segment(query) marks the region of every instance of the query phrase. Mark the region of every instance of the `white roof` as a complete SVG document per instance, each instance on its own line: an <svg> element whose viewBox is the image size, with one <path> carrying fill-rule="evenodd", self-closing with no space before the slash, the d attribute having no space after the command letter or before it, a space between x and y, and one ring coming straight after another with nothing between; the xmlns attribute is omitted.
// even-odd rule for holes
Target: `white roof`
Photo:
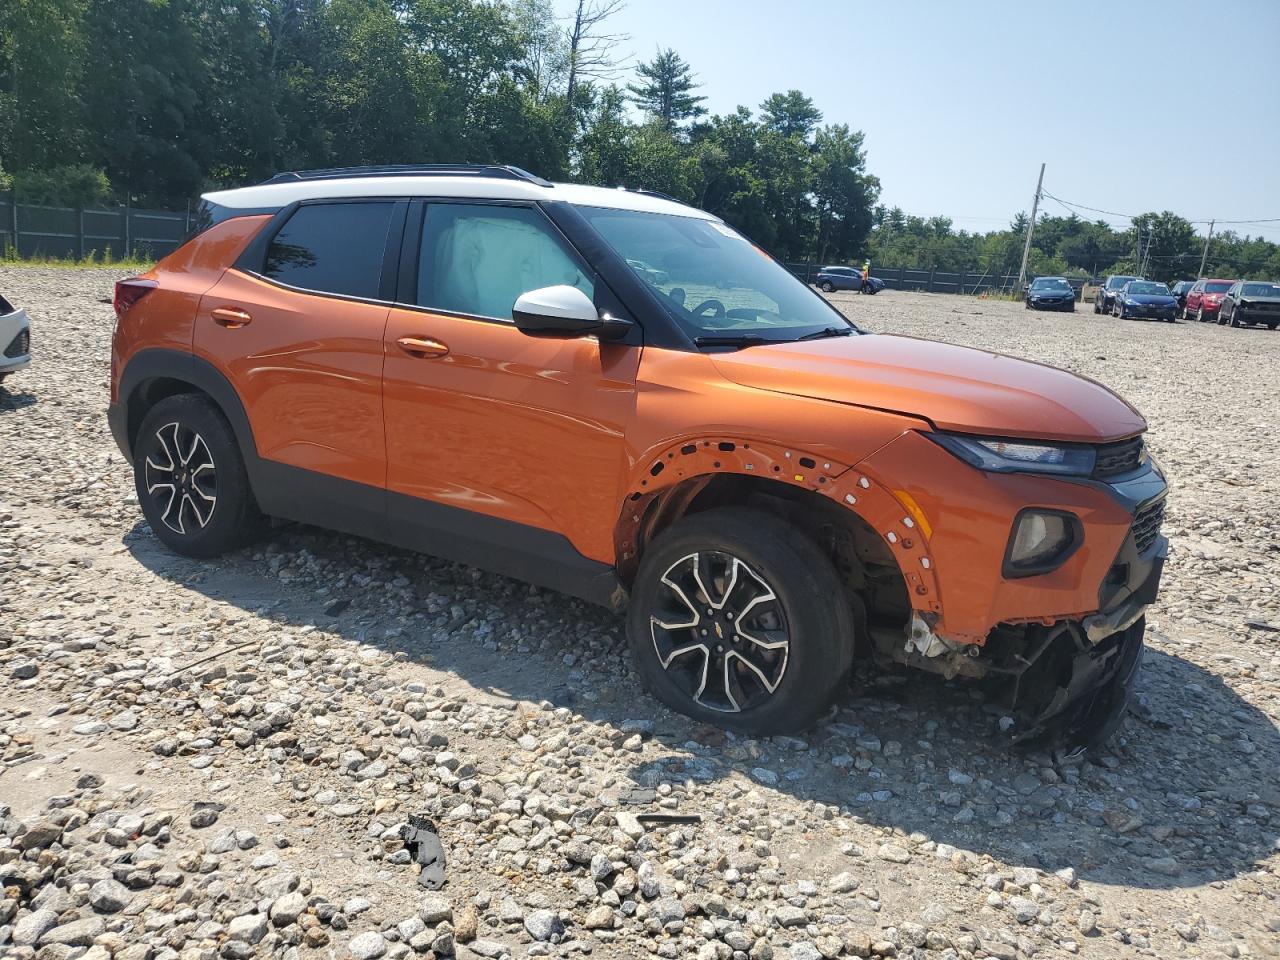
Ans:
<svg viewBox="0 0 1280 960"><path fill-rule="evenodd" d="M667 214L716 221L720 219L698 209L655 196L626 190L563 183L546 186L523 180L470 175L456 176L404 176L388 175L281 182L213 192L204 195L204 199L225 207L249 209L280 208L300 200L384 196L404 197L409 196L548 201L564 201L577 205Z"/></svg>

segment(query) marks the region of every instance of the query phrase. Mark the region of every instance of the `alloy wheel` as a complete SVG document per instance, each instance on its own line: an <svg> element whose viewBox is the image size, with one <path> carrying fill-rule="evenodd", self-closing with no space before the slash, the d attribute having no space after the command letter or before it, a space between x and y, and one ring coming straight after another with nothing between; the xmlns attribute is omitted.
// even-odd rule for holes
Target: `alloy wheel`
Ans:
<svg viewBox="0 0 1280 960"><path fill-rule="evenodd" d="M681 691L700 707L733 714L756 707L773 695L786 672L790 649L790 635L785 610L770 584L745 562L723 551L707 551L689 554L673 563L661 577L655 607L650 616L650 631L658 662Z"/></svg>
<svg viewBox="0 0 1280 960"><path fill-rule="evenodd" d="M154 432L145 462L145 487L161 520L170 530L183 535L205 528L212 517L217 503L217 476L216 467L206 442L199 433L175 421L163 425Z"/></svg>

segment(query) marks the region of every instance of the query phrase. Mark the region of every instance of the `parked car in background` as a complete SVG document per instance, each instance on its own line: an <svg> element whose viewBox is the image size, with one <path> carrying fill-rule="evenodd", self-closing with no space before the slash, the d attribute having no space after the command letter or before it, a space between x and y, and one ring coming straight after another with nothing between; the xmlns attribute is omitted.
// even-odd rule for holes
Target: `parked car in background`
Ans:
<svg viewBox="0 0 1280 960"><path fill-rule="evenodd" d="M1075 290L1064 277L1039 277L1032 281L1026 292L1025 305L1027 309L1068 311L1075 312Z"/></svg>
<svg viewBox="0 0 1280 960"><path fill-rule="evenodd" d="M645 193L545 181L512 167L467 167L304 171L204 197L203 230L145 274L118 282L108 423L133 472L140 510L157 539L184 556L213 557L249 541L266 515L313 523L478 565L622 610L636 668L652 693L671 708L754 736L803 729L829 710L856 656L947 675L1003 682L1020 742L1099 744L1119 724L1141 663L1146 609L1156 599L1168 542L1159 534L1168 485L1145 445L1146 421L1131 405L1095 381L1044 365L949 344L865 332L717 216ZM657 262L671 275L660 284L645 266Z"/></svg>
<svg viewBox="0 0 1280 960"><path fill-rule="evenodd" d="M23 309L15 307L4 297L0 295L0 355L0 383L9 375L30 364L30 327L28 317Z"/></svg>
<svg viewBox="0 0 1280 960"><path fill-rule="evenodd" d="M1121 288L1114 298L1113 314L1123 319L1132 318L1144 318L1159 319L1171 323L1175 321L1177 310L1177 300L1164 283L1145 280L1132 280Z"/></svg>
<svg viewBox="0 0 1280 960"><path fill-rule="evenodd" d="M853 267L827 266L820 269L814 278L813 284L828 293L838 290L860 290L862 282L862 276L861 271ZM868 277L866 292L872 294L878 293L886 287L884 281L875 277Z"/></svg>
<svg viewBox="0 0 1280 960"><path fill-rule="evenodd" d="M1273 331L1280 325L1280 283L1259 281L1237 281L1228 291L1220 305L1218 323L1236 327L1263 324Z"/></svg>
<svg viewBox="0 0 1280 960"><path fill-rule="evenodd" d="M1195 281L1191 280L1183 280L1176 283L1171 289L1171 294L1178 300L1179 316L1180 319L1186 319L1182 312L1185 307L1187 293L1194 285Z"/></svg>
<svg viewBox="0 0 1280 960"><path fill-rule="evenodd" d="M1194 318L1200 322L1216 320L1223 299L1235 281L1228 279L1199 279L1187 293L1183 314L1184 318Z"/></svg>
<svg viewBox="0 0 1280 960"><path fill-rule="evenodd" d="M1111 313L1114 305L1115 296L1126 283L1140 278L1122 275L1113 275L1107 277L1105 282L1095 295L1094 308L1094 313Z"/></svg>

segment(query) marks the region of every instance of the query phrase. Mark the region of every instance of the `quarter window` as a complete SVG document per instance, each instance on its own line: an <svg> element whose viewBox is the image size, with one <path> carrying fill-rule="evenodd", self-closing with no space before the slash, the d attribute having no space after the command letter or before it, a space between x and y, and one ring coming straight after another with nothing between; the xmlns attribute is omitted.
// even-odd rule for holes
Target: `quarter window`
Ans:
<svg viewBox="0 0 1280 960"><path fill-rule="evenodd" d="M295 212L276 235L268 249L263 274L273 280L304 289L369 299L379 298L384 256L393 203L372 201L303 205Z"/></svg>
<svg viewBox="0 0 1280 960"><path fill-rule="evenodd" d="M531 208L494 205L440 203L428 205L424 224L418 274L417 305L438 310L510 321L515 300L523 293L551 285L572 285L593 298L594 285L563 240L556 234L540 212Z"/></svg>

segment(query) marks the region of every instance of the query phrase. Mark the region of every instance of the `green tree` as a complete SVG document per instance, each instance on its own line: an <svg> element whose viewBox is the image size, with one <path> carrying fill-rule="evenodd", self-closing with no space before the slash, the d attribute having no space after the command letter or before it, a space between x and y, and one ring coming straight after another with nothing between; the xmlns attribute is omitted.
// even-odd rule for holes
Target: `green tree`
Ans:
<svg viewBox="0 0 1280 960"><path fill-rule="evenodd" d="M87 0L3 0L0 4L0 165L14 171L76 162L82 158L82 104L79 95L86 42L84 20Z"/></svg>
<svg viewBox="0 0 1280 960"><path fill-rule="evenodd" d="M816 106L813 100L798 90L793 89L783 93L773 93L760 105L762 126L766 129L775 131L783 136L798 136L807 141L823 118L823 114Z"/></svg>
<svg viewBox="0 0 1280 960"><path fill-rule="evenodd" d="M864 250L873 219L873 207L879 193L879 179L867 174L862 131L850 131L847 125L839 124L825 127L817 132L813 165L813 190L817 219L815 245L816 260L851 258Z"/></svg>
<svg viewBox="0 0 1280 960"><path fill-rule="evenodd" d="M638 83L627 86L633 102L653 120L671 131L687 121L705 115L707 111L701 105L707 98L693 93L700 86L696 81L691 67L673 49L659 50L654 60L637 66Z"/></svg>

